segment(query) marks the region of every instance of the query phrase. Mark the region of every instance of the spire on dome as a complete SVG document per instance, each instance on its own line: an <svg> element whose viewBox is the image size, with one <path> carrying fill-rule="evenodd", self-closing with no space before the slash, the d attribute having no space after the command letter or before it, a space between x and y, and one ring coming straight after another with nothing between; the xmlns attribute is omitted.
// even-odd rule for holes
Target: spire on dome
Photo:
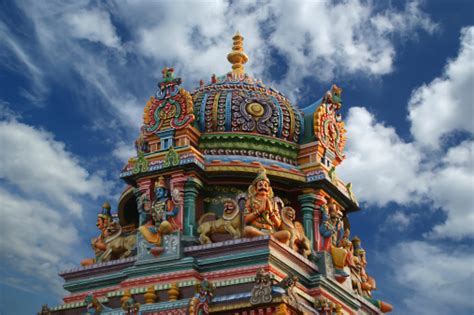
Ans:
<svg viewBox="0 0 474 315"><path fill-rule="evenodd" d="M244 51L243 46L243 38L238 31L233 37L233 45L232 50L227 56L228 61L232 64L232 74L242 75L245 73L244 68L244 64L248 61L249 57L247 55Z"/></svg>

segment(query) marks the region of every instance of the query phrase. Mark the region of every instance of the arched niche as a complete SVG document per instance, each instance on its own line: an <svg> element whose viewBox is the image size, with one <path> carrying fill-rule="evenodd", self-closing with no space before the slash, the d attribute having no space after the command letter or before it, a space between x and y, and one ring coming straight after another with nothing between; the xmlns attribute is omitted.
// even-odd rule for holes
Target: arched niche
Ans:
<svg viewBox="0 0 474 315"><path fill-rule="evenodd" d="M123 192L120 198L118 205L118 215L120 224L122 227L129 226L133 226L137 227L139 224L139 214L138 212L136 198L134 194L134 188L130 186Z"/></svg>

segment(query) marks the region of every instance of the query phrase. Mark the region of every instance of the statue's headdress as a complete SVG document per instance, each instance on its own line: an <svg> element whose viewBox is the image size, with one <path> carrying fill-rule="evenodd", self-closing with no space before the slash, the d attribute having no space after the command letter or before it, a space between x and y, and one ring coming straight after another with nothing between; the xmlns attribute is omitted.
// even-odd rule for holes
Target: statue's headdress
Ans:
<svg viewBox="0 0 474 315"><path fill-rule="evenodd" d="M105 201L102 206L101 211L98 215L100 217L106 219L110 219L112 217L111 212L111 207L109 202L107 201Z"/></svg>
<svg viewBox="0 0 474 315"><path fill-rule="evenodd" d="M255 179L253 180L252 185L254 185L260 181L263 180L268 182L269 183L271 182L267 176L265 168L261 167L259 173Z"/></svg>
<svg viewBox="0 0 474 315"><path fill-rule="evenodd" d="M156 182L155 180L155 188L166 188L166 182L164 177L162 176L160 176Z"/></svg>

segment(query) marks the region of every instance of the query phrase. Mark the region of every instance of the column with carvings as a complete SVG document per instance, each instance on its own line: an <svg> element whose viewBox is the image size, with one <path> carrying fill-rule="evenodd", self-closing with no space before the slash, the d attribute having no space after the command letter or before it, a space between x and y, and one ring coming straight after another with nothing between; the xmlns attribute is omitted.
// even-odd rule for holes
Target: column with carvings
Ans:
<svg viewBox="0 0 474 315"><path fill-rule="evenodd" d="M180 227L180 231L184 231L184 187L186 182L188 178L183 172L179 172L171 175L170 185L171 189L171 193L173 200L175 204L179 208L178 215L175 217L177 225Z"/></svg>
<svg viewBox="0 0 474 315"><path fill-rule="evenodd" d="M321 251L323 247L323 243L321 239L321 235L319 231L321 220L322 215L321 212L321 206L327 203L325 198L323 194L319 192L316 196L315 203L314 217L313 217L315 233L315 250L320 251Z"/></svg>
<svg viewBox="0 0 474 315"><path fill-rule="evenodd" d="M194 177L189 177L184 186L184 235L190 237L196 236L196 201L199 191L202 187L202 182L198 179Z"/></svg>
<svg viewBox="0 0 474 315"><path fill-rule="evenodd" d="M317 195L313 193L306 193L298 196L298 200L301 206L303 225L306 235L310 240L313 245L315 250L317 250L317 244L315 243L316 239L315 238L318 234L318 230L314 230L314 222L315 202Z"/></svg>

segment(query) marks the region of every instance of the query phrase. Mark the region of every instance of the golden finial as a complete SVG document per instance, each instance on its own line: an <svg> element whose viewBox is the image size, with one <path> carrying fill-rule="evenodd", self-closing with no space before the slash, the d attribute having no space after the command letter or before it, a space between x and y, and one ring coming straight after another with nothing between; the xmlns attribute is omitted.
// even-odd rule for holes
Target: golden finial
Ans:
<svg viewBox="0 0 474 315"><path fill-rule="evenodd" d="M228 61L232 64L232 74L243 75L244 73L244 67L243 65L247 62L249 58L243 49L243 38L238 31L233 37L233 45L232 50L227 56Z"/></svg>

